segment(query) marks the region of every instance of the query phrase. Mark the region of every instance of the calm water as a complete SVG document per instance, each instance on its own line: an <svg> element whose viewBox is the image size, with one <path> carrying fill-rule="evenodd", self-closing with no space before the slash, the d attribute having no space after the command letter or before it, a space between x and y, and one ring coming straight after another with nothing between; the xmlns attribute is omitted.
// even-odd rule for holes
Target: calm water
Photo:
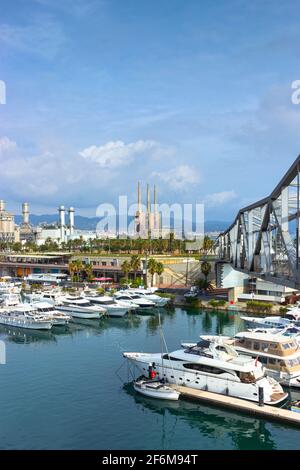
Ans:
<svg viewBox="0 0 300 470"><path fill-rule="evenodd" d="M154 316L134 316L127 319L113 319L100 321L86 320L71 325L67 330L57 327L55 332L29 332L0 326L0 338L6 342L7 364L0 366L0 400L1 404L0 443L1 449L300 449L300 430L295 429L184 400L174 403L163 402L138 396L133 391L127 366L121 355L121 350L144 351L159 351L158 317ZM209 333L232 334L242 326L237 314L199 312L194 310L187 311L178 308L174 311L162 313L163 328L169 349L178 349L181 340L196 340L200 332Z"/></svg>

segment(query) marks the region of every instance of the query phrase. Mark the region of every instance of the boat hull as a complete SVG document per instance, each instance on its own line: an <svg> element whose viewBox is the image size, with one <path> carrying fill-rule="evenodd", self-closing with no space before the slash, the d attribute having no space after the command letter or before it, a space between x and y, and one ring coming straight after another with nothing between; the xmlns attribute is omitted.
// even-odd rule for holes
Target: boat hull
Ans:
<svg viewBox="0 0 300 470"><path fill-rule="evenodd" d="M265 377L256 387L244 383L230 380L214 376L201 374L194 372L188 372L185 370L179 369L175 366L168 365L168 361L164 361L163 368L161 364L161 354L123 353L124 356L137 367L141 374L146 375L148 372L149 363L154 363L157 374L159 379L165 378L168 383L177 385L190 387L195 389L207 391L255 402L258 402L258 386L263 384L269 392L271 389ZM288 393L277 393L279 399L272 399L271 391L268 396L265 392L265 404L275 406L287 399Z"/></svg>
<svg viewBox="0 0 300 470"><path fill-rule="evenodd" d="M8 326L22 328L26 329L41 330L49 330L52 328L53 324L51 321L47 322L38 322L40 321L30 322L25 320L21 320L9 318L5 318L1 317L0 320L0 324Z"/></svg>
<svg viewBox="0 0 300 470"><path fill-rule="evenodd" d="M179 399L179 393L172 389L168 387L163 388L159 389L155 389L151 390L151 389L145 386L134 383L134 389L139 393L147 397L154 398L162 400L171 400L175 401Z"/></svg>
<svg viewBox="0 0 300 470"><path fill-rule="evenodd" d="M61 311L70 315L75 318L90 319L99 319L104 315L101 313L96 311L94 312L90 311L90 312L74 309L76 308L60 306L56 306L57 310Z"/></svg>

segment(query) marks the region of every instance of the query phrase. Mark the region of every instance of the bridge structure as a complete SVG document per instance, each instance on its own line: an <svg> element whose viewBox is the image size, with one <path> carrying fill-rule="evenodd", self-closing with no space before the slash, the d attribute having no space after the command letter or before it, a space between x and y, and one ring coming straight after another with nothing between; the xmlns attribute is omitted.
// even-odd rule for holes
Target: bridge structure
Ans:
<svg viewBox="0 0 300 470"><path fill-rule="evenodd" d="M269 196L240 210L231 226L218 237L217 244L218 257L221 262L228 263L237 271L294 289L300 290L300 262L299 258L300 200L300 155L298 157Z"/></svg>

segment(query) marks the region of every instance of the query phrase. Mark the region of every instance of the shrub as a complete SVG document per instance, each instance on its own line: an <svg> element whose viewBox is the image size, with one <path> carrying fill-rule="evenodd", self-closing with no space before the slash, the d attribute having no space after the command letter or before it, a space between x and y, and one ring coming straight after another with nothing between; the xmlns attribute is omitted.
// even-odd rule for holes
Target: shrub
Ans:
<svg viewBox="0 0 300 470"><path fill-rule="evenodd" d="M287 313L288 309L286 307L282 307L282 305L279 309L279 313L282 315L285 315Z"/></svg>
<svg viewBox="0 0 300 470"><path fill-rule="evenodd" d="M208 302L208 306L209 304L210 306L215 308L222 307L226 305L226 301L224 300L211 300Z"/></svg>
<svg viewBox="0 0 300 470"><path fill-rule="evenodd" d="M267 302L253 301L248 301L246 305L247 305L247 309L251 311L251 312L260 313L270 313L270 312L272 308L272 304L266 303Z"/></svg>
<svg viewBox="0 0 300 470"><path fill-rule="evenodd" d="M137 288L144 285L144 282L142 277L136 277L136 279L132 280L131 283L131 287L136 288Z"/></svg>
<svg viewBox="0 0 300 470"><path fill-rule="evenodd" d="M156 290L155 294L163 298L175 299L176 295L174 294L169 293L157 292Z"/></svg>

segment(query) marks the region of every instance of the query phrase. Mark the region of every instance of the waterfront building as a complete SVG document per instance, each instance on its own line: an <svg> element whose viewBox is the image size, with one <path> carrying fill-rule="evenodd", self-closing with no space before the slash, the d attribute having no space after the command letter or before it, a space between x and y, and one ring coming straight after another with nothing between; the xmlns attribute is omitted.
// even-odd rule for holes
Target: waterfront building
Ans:
<svg viewBox="0 0 300 470"><path fill-rule="evenodd" d="M20 241L25 243L28 242L35 242L36 236L36 228L33 227L30 223L30 219L29 204L25 201L22 205L22 222L20 226Z"/></svg>
<svg viewBox="0 0 300 470"><path fill-rule="evenodd" d="M41 226L36 228L35 233L35 241L39 246L45 243L46 239L51 239L59 244L68 242L70 240L81 239L85 241L89 241L91 239L99 238L99 237L96 231L88 230L80 230L75 228L75 210L72 206L66 211L65 207L62 205L58 208L59 218L58 222L54 224ZM68 220L66 216L66 215L68 215Z"/></svg>
<svg viewBox="0 0 300 470"><path fill-rule="evenodd" d="M14 215L6 210L6 205L4 201L0 199L0 241L8 242L12 243L19 242L20 238L20 234L19 227L15 223Z"/></svg>
<svg viewBox="0 0 300 470"><path fill-rule="evenodd" d="M230 263L218 262L215 264L216 276L216 284L218 288L225 288L229 289L229 300L245 302L252 300L268 302L284 303L286 298L292 294L299 292L291 288L268 281L262 278L251 276L245 273L233 269Z"/></svg>

